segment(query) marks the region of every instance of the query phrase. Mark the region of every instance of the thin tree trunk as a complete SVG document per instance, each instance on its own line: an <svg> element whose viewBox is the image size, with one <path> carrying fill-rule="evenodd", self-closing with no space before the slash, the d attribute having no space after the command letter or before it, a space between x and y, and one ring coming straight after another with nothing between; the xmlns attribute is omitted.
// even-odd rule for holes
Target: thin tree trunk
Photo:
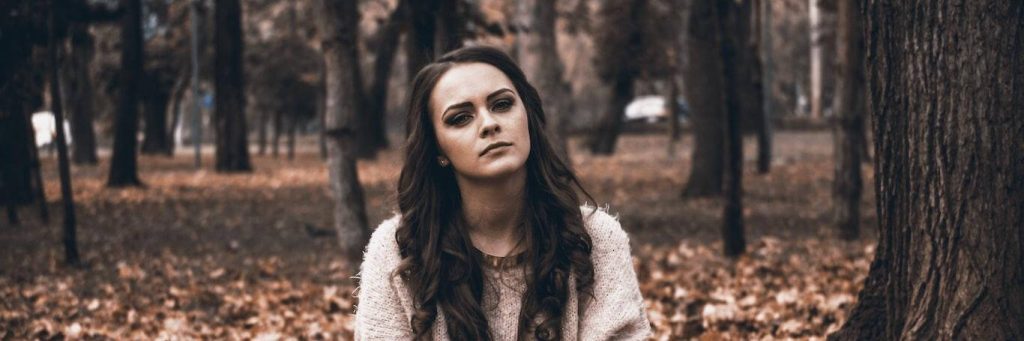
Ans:
<svg viewBox="0 0 1024 341"><path fill-rule="evenodd" d="M282 134L283 130L283 114L280 112L273 112L273 133L271 145L272 155L275 158L279 156L279 139Z"/></svg>
<svg viewBox="0 0 1024 341"><path fill-rule="evenodd" d="M238 0L216 0L215 11L215 49L215 107L216 141L215 170L222 172L245 172L253 170L249 158L245 110L246 102L245 98L243 72L243 42L241 24L242 11Z"/></svg>
<svg viewBox="0 0 1024 341"><path fill-rule="evenodd" d="M98 163L95 131L93 125L94 101L93 103L94 92L88 68L94 53L93 41L86 24L74 22L70 24L69 29L71 46L67 66L67 77L62 78L65 84L67 105L70 112L71 132L74 141L72 153L72 161L76 164L86 164L93 165Z"/></svg>
<svg viewBox="0 0 1024 341"><path fill-rule="evenodd" d="M295 145L297 125L297 118L293 116L288 119L287 142L287 156L288 160L294 160L295 152Z"/></svg>
<svg viewBox="0 0 1024 341"><path fill-rule="evenodd" d="M467 13L463 7L464 0L437 0L439 3L436 13L436 33L434 46L435 50L435 59L450 51L460 48L463 44L463 40L466 34L463 19Z"/></svg>
<svg viewBox="0 0 1024 341"><path fill-rule="evenodd" d="M702 197L718 195L722 189L722 175L724 171L725 112L725 85L722 72L723 68L721 57L721 41L713 0L698 0L691 4L686 43L687 62L683 66L683 74L686 85L684 89L691 108L695 144L692 158L690 176L682 192L682 197Z"/></svg>
<svg viewBox="0 0 1024 341"><path fill-rule="evenodd" d="M742 5L732 1L717 1L718 27L722 37L721 46L722 73L725 84L725 107L726 111L725 128L725 168L722 185L724 207L722 233L724 245L724 254L733 258L745 252L744 226L742 199L742 176L743 154L741 123L742 111L742 88L751 76L743 73L752 71L743 67L742 44L740 31L743 27L742 22L744 18Z"/></svg>
<svg viewBox="0 0 1024 341"><path fill-rule="evenodd" d="M858 0L838 0L838 31L837 50L840 79L836 99L838 111L836 116L834 152L835 158L835 174L833 190L833 207L835 223L842 239L853 240L859 237L860 202L862 189L862 182L860 173L864 102L863 91L864 84L863 53L863 41L861 37L861 21Z"/></svg>
<svg viewBox="0 0 1024 341"><path fill-rule="evenodd" d="M1024 6L1020 1L981 0L966 2L869 0L864 11L868 99L872 120L876 161L876 189L880 239L872 269L850 318L832 339L981 340L1024 340L1024 228L1024 127Z"/></svg>
<svg viewBox="0 0 1024 341"><path fill-rule="evenodd" d="M141 18L141 0L122 0L121 5L124 10L121 32L122 40L120 83L120 97L115 125L114 144L108 180L108 187L137 186L141 185L137 172L137 135L139 122L138 111L138 105L140 78L142 74L143 54Z"/></svg>
<svg viewBox="0 0 1024 341"><path fill-rule="evenodd" d="M769 173L772 160L773 138L774 128L772 124L773 107L772 96L773 65L772 60L772 5L770 0L758 0L761 15L759 20L760 46L761 59L762 107L761 115L759 119L757 138L758 162L758 172L764 174Z"/></svg>
<svg viewBox="0 0 1024 341"><path fill-rule="evenodd" d="M258 155L265 155L266 151L267 143L268 123L268 112L265 110L261 110L258 116Z"/></svg>
<svg viewBox="0 0 1024 341"><path fill-rule="evenodd" d="M818 2L822 0L808 0L809 14L810 50L810 55L809 59L810 67L809 74L810 78L809 85L810 116L813 120L822 118L822 66L823 62L822 58L823 50L822 46L821 13Z"/></svg>
<svg viewBox="0 0 1024 341"><path fill-rule="evenodd" d="M543 105L547 120L547 127L548 135L557 153L571 166L571 160L568 154L567 134L565 130L566 116L573 114L572 92L571 85L563 79L564 67L558 53L556 27L556 1L535 0L533 4L533 37L525 42L527 53L536 56L536 65L527 68L528 78L532 80L540 93L544 94Z"/></svg>
<svg viewBox="0 0 1024 341"><path fill-rule="evenodd" d="M55 3L50 2L49 24L48 55L50 79L50 88L52 99L52 109L56 124L56 141L58 153L58 165L64 213L63 226L63 238L65 253L65 264L76 265L80 264L76 233L76 220L72 186L70 178L70 169L66 136L63 127L64 117L63 113L59 78L58 45L55 18L57 9Z"/></svg>
<svg viewBox="0 0 1024 341"><path fill-rule="evenodd" d="M356 0L321 0L323 7L318 21L323 35L323 50L325 61L326 89L326 135L328 150L328 172L331 191L335 203L334 212L334 224L342 251L355 265L362 256L362 250L369 238L369 231L362 188L358 178L355 153L355 130L356 116L359 111L357 98L362 95L358 53L356 47L359 17Z"/></svg>
<svg viewBox="0 0 1024 341"><path fill-rule="evenodd" d="M178 77L173 87L171 99L169 104L172 120L167 133L171 140L169 144L168 155L173 156L176 148L180 145L181 141L180 136L180 128L182 112L181 107L181 102L187 87L188 73L189 69L187 67Z"/></svg>

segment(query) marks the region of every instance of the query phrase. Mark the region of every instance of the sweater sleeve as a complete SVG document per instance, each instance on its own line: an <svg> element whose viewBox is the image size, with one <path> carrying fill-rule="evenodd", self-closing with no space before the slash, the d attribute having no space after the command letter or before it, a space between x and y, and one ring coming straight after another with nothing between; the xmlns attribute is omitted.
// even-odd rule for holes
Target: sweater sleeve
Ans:
<svg viewBox="0 0 1024 341"><path fill-rule="evenodd" d="M372 235L365 252L359 276L359 288L356 295L359 300L356 310L354 333L354 340L411 340L413 337L410 325L400 299L399 289L393 280L392 273L400 261L400 256L395 238L395 233L398 223L398 217L396 216L382 223Z"/></svg>
<svg viewBox="0 0 1024 341"><path fill-rule="evenodd" d="M650 337L651 331L632 261L628 236L616 219L602 210L595 212L591 218L586 218L591 208L583 212L593 243L592 259L595 273L593 292L594 297L584 294L580 297L582 305L579 334L579 340L643 340Z"/></svg>

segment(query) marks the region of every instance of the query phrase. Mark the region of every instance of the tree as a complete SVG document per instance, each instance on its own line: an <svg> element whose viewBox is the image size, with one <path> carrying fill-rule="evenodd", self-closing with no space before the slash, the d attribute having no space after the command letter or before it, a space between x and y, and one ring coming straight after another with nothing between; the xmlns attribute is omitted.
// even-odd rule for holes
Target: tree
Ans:
<svg viewBox="0 0 1024 341"><path fill-rule="evenodd" d="M215 108L214 121L216 126L215 167L217 171L228 172L251 171L248 148L245 112L245 99L242 56L244 47L242 38L241 21L241 9L239 0L216 0L215 5L215 96Z"/></svg>
<svg viewBox="0 0 1024 341"><path fill-rule="evenodd" d="M760 79L762 95L762 106L758 120L757 142L758 150L758 171L763 174L767 173L770 169L771 164L773 143L772 142L773 129L772 124L772 93L771 89L772 79L772 44L771 35L772 19L771 0L755 0L755 7L759 8L758 23L760 53L761 75Z"/></svg>
<svg viewBox="0 0 1024 341"><path fill-rule="evenodd" d="M528 77L540 93L544 94L543 105L547 120L547 130L555 148L567 162L571 161L568 157L568 147L565 128L566 120L573 112L572 93L571 85L563 79L564 67L558 53L556 27L556 1L549 1L535 0L533 4L533 35L530 39L526 39L526 54L535 56L531 63L527 63L524 59L529 59L522 55L519 62L523 65Z"/></svg>
<svg viewBox="0 0 1024 341"><path fill-rule="evenodd" d="M676 31L667 15L673 15L670 6L659 0L630 1L620 0L612 0L604 3L598 14L601 21L595 33L595 43L597 50L602 51L594 61L599 76L611 89L608 106L600 116L594 130L587 143L593 153L607 155L613 153L621 127L621 121L626 105L632 100L634 93L634 80L640 76L663 75L671 72L668 61L672 35Z"/></svg>
<svg viewBox="0 0 1024 341"><path fill-rule="evenodd" d="M945 1L919 3L885 0L867 1L865 34L868 100L874 134L877 204L880 236L876 254L857 303L842 329L831 339L954 339L1005 340L1024 339L1024 216L1024 105L1024 3L1012 1L985 0L950 4Z"/></svg>
<svg viewBox="0 0 1024 341"><path fill-rule="evenodd" d="M323 40L322 47L325 62L326 92L325 134L328 150L328 170L331 192L335 201L334 214L334 224L342 251L355 263L361 258L364 245L368 242L370 233L362 188L358 178L355 150L355 130L360 103L358 99L362 94L357 43L359 17L356 0L320 0L321 7L318 21Z"/></svg>
<svg viewBox="0 0 1024 341"><path fill-rule="evenodd" d="M689 178L682 192L683 197L701 197L721 194L724 156L725 107L724 103L725 83L722 72L723 68L721 57L721 39L713 0L692 1L686 36L686 45L687 61L683 67L683 74L686 85L684 91L693 113L694 138L695 142Z"/></svg>
<svg viewBox="0 0 1024 341"><path fill-rule="evenodd" d="M736 2L730 0L726 1L716 1L717 24L722 37L721 46L722 73L725 85L725 158L722 188L724 196L722 232L725 256L738 256L745 251L745 242L743 229L742 178L743 153L741 123L742 111L744 107L743 88L750 80L752 69L744 67L743 41L741 39L744 22L750 18L742 13L749 10L749 1Z"/></svg>
<svg viewBox="0 0 1024 341"><path fill-rule="evenodd" d="M133 186L142 185L137 174L137 134L139 122L138 113L138 92L142 70L143 58L141 16L141 0L121 0L121 6L125 9L121 24L121 65L119 87L120 96L115 124L115 134L108 183L108 187Z"/></svg>
<svg viewBox="0 0 1024 341"><path fill-rule="evenodd" d="M48 66L50 77L50 88L52 99L52 110L57 127L56 132L56 142L58 153L58 165L61 188L64 215L63 224L63 239L65 250L65 262L70 265L76 265L80 263L77 245L76 228L76 220L72 186L70 178L70 169L65 132L62 125L64 118L62 108L59 75L58 51L59 47L56 18L58 9L54 1L50 2L48 23L49 29L49 35L47 52L48 56Z"/></svg>
<svg viewBox="0 0 1024 341"><path fill-rule="evenodd" d="M70 110L71 131L74 141L72 153L72 161L76 164L94 164L98 163L96 140L93 124L94 104L93 99L95 95L88 67L94 56L94 41L88 30L88 24L79 22L69 23L70 45L65 64L65 76L61 78L63 83L62 87L66 101L66 107Z"/></svg>
<svg viewBox="0 0 1024 341"><path fill-rule="evenodd" d="M812 119L820 119L822 116L822 85L823 44L822 33L820 0L808 0L809 16L810 50L810 78L809 87L810 115Z"/></svg>
<svg viewBox="0 0 1024 341"><path fill-rule="evenodd" d="M835 170L833 190L833 202L834 220L838 228L840 237L849 240L858 238L859 232L860 203L862 188L862 182L860 172L864 106L863 89L864 85L863 48L859 2L855 0L839 0L838 5L838 30L837 51L840 76L839 90L836 97L838 111L836 115L834 152L835 162Z"/></svg>

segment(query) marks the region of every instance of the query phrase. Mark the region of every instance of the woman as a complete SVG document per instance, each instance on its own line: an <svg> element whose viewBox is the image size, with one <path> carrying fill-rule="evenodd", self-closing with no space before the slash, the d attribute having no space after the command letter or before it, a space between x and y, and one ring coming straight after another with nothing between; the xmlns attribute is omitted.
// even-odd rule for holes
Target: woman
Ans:
<svg viewBox="0 0 1024 341"><path fill-rule="evenodd" d="M466 47L449 53L420 71L414 80L407 119L405 161L398 184L399 214L381 224L371 237L361 269L355 328L356 339L511 340L569 340L644 339L651 333L632 266L628 238L615 218L594 207L581 207L574 188L589 196L545 136L545 119L538 94L512 60L500 50L487 47Z"/></svg>

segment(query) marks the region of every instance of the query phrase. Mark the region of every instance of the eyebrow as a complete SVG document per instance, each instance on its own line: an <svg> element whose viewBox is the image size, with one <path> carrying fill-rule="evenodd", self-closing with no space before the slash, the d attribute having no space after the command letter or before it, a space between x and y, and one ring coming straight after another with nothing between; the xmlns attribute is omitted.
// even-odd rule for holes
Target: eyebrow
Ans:
<svg viewBox="0 0 1024 341"><path fill-rule="evenodd" d="M454 104L447 107L444 111L442 115L442 121L445 117L444 113L445 114L452 110L452 109L456 109L468 107L472 107L472 103L468 101L459 103ZM496 97L502 94L507 92L511 93L513 91L505 87L495 91L490 94L486 98L488 102L492 100Z"/></svg>

